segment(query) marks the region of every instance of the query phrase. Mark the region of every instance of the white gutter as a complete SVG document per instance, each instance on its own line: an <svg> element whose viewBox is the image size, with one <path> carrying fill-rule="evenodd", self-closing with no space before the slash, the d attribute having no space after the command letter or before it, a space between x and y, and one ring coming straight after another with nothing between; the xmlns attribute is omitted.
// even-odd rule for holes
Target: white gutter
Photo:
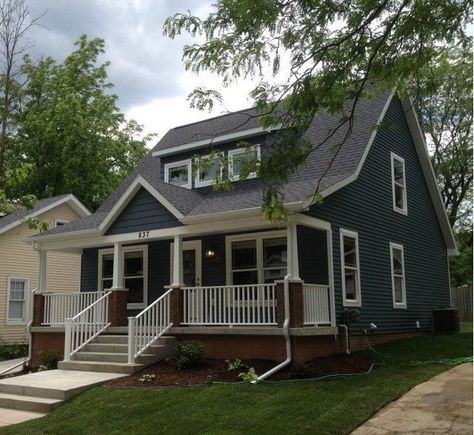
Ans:
<svg viewBox="0 0 474 435"><path fill-rule="evenodd" d="M258 377L257 381L253 381L252 383L256 383L263 380L267 378L284 367L290 364L292 360L292 355L291 342L289 334L290 313L289 304L289 280L290 276L288 273L284 278L284 302L285 306L284 311L285 313L285 317L283 325L283 333L286 343L286 352L287 356L284 361L268 371L262 375Z"/></svg>

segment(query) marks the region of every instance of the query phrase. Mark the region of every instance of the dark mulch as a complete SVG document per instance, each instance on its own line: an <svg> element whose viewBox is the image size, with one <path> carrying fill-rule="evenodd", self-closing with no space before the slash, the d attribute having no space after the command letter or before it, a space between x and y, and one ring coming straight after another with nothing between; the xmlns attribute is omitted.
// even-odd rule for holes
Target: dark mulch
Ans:
<svg viewBox="0 0 474 435"><path fill-rule="evenodd" d="M207 359L199 366L183 370L177 370L175 359L167 359L149 366L133 375L108 381L105 385L109 387L148 387L182 385L209 384L215 382L239 382L238 374L248 370L244 367L229 372L228 364L225 360ZM378 360L363 353L355 353L350 355L340 354L315 359L301 366L292 365L281 370L273 375L269 380L306 379L335 374L360 373L366 372ZM242 362L245 366L254 368L257 374L262 374L279 363L275 361L265 360L246 360ZM139 380L145 374L155 374L155 379L149 382L140 382Z"/></svg>

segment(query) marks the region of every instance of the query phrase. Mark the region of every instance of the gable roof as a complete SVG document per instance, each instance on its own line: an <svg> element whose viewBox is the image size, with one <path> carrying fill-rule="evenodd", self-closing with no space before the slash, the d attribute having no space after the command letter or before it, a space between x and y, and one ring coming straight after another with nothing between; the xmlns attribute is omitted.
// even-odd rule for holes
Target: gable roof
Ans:
<svg viewBox="0 0 474 435"><path fill-rule="evenodd" d="M160 156L204 146L219 141L254 136L260 137L267 132L259 127L255 109L241 111L182 126L169 130L137 167L109 197L91 217L62 226L43 233L42 237L57 234L87 231L103 232L120 209L125 206L134 194L137 186L145 186L169 210L183 223L189 223L248 212L258 212L261 206L264 189L271 181L259 179L253 179L233 183L234 189L230 191L215 191L211 188L187 189L162 182L160 171ZM314 147L303 167L289 175L287 184L283 186L284 204L303 208L308 197L318 188L323 196L329 195L357 179L377 132L376 126L381 123L395 93L381 92L370 100L360 100L357 104L351 131L347 124L337 129L340 123L339 116L321 112L317 113L303 137ZM456 248L432 170L424 173L448 248ZM422 136L418 130L411 129L422 165L431 167ZM340 144L347 134L347 139L338 151L336 145ZM407 111L406 115L407 119L414 114Z"/></svg>
<svg viewBox="0 0 474 435"><path fill-rule="evenodd" d="M23 219L35 217L44 213L62 204L67 203L82 217L90 216L89 210L72 194L63 194L58 196L42 199L37 201L33 209L27 209L22 207L14 210L10 213L0 218L0 235L21 224Z"/></svg>

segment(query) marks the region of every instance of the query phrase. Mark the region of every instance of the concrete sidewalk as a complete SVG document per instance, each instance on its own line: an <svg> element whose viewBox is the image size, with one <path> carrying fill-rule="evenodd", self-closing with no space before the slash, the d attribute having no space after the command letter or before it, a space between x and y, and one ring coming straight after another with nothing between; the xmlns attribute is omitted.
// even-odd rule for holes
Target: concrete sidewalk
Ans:
<svg viewBox="0 0 474 435"><path fill-rule="evenodd" d="M0 361L0 373L1 373L5 370L6 370L23 361L27 360L26 356L21 358L4 361ZM3 376L21 371L22 369L23 371L23 365L20 365L20 366L2 375Z"/></svg>
<svg viewBox="0 0 474 435"><path fill-rule="evenodd" d="M399 399L391 403L383 408L366 422L351 434L356 435L430 434L473 434L473 420L472 416L473 398L472 392L473 384L473 365L469 363L457 366L415 387Z"/></svg>

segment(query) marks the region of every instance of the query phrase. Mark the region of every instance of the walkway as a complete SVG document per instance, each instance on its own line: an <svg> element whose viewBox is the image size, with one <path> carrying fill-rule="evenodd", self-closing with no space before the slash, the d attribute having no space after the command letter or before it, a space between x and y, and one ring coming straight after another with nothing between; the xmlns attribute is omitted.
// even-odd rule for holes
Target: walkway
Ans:
<svg viewBox="0 0 474 435"><path fill-rule="evenodd" d="M384 435L407 434L473 434L472 408L473 404L472 388L473 382L473 367L470 363L457 366L415 387L399 399L387 405L351 434L356 435Z"/></svg>

